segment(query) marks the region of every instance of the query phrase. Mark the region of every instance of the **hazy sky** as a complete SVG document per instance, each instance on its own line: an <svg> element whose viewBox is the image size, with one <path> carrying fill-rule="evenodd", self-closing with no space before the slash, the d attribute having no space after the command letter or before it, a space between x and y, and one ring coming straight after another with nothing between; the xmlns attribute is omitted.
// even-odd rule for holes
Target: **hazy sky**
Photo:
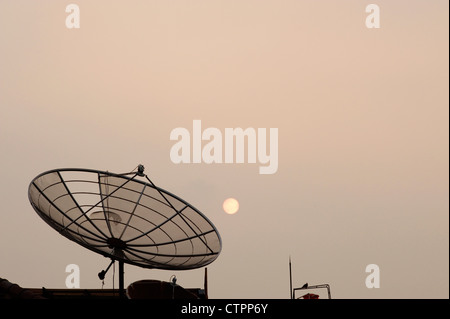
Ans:
<svg viewBox="0 0 450 319"><path fill-rule="evenodd" d="M0 276L25 287L65 288L66 264L78 264L81 271L81 288L101 288L97 275L110 261L64 238L39 218L28 201L28 185L37 174L54 168L75 167L124 172L143 164L149 177L159 186L185 199L205 214L217 226L223 241L222 255L208 267L210 298L289 298L288 259L292 258L294 286L329 283L333 298L449 298L449 134L449 56L448 47L449 5L447 0L361 1L241 0L205 1L22 1L0 0L0 255ZM227 164L174 164L170 157L172 129L185 128L192 133L193 120L201 120L202 128L216 128L224 134L226 128L278 128L278 170L272 175L259 174L259 163ZM168 280L174 272L183 287L203 287L203 269L181 272L142 269L126 265L125 284L142 279ZM65 8L72 2L80 8L80 28L67 29ZM373 3L380 7L380 28L366 28L366 5ZM365 282L369 263L380 267L380 288L367 289ZM234 216L223 213L222 202L232 196L240 202L240 210ZM107 273L105 288L112 288L112 273Z"/></svg>

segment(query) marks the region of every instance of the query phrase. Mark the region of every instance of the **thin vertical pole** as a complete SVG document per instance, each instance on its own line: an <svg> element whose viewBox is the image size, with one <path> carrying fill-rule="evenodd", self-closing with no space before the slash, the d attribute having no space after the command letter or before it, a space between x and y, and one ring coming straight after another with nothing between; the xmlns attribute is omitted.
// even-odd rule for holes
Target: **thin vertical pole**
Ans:
<svg viewBox="0 0 450 319"><path fill-rule="evenodd" d="M205 298L208 299L208 282L207 267L205 268L204 279L204 284Z"/></svg>
<svg viewBox="0 0 450 319"><path fill-rule="evenodd" d="M124 280L124 262L120 260L119 261L119 295L120 299L124 299L125 297Z"/></svg>
<svg viewBox="0 0 450 319"><path fill-rule="evenodd" d="M290 281L290 299L293 299L292 281L292 273L291 260L291 256L289 256L289 265Z"/></svg>

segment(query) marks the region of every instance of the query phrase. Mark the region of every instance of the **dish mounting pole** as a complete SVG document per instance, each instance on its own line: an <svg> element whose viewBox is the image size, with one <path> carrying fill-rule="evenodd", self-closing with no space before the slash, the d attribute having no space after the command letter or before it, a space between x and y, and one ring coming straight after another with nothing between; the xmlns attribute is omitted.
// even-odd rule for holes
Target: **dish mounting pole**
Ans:
<svg viewBox="0 0 450 319"><path fill-rule="evenodd" d="M124 280L124 262L120 260L118 261L119 265L119 295L120 299L124 299L125 297Z"/></svg>
<svg viewBox="0 0 450 319"><path fill-rule="evenodd" d="M125 299L124 277L124 262L120 260L118 260L119 266L119 298L121 299ZM111 259L111 263L109 265L106 269L107 270L102 270L98 275L98 276L100 280L104 280L106 274L110 268L115 262L116 261L115 259Z"/></svg>

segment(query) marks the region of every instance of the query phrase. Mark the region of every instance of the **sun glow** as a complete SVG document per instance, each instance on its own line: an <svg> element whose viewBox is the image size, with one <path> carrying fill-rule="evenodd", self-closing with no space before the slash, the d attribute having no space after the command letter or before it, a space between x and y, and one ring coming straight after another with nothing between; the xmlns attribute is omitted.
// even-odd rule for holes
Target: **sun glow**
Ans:
<svg viewBox="0 0 450 319"><path fill-rule="evenodd" d="M236 213L239 209L239 203L236 199L232 198L229 198L225 200L223 204L223 208L226 213L231 215Z"/></svg>

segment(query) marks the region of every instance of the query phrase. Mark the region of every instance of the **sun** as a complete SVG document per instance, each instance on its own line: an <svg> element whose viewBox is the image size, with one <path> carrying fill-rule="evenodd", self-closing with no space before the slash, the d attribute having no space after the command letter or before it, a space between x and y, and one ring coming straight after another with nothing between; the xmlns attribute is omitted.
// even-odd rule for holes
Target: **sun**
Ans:
<svg viewBox="0 0 450 319"><path fill-rule="evenodd" d="M239 203L236 199L232 198L227 198L223 203L223 208L226 213L231 215L236 213L239 209Z"/></svg>

